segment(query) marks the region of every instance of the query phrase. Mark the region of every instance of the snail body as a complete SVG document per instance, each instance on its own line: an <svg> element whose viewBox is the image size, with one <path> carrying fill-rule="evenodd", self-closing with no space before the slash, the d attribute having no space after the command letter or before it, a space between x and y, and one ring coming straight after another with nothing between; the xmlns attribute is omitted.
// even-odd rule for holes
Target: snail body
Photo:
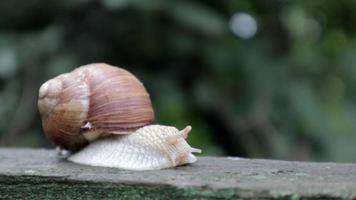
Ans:
<svg viewBox="0 0 356 200"><path fill-rule="evenodd" d="M189 126L181 131L173 127L157 125L152 125L154 120L154 113L149 95L141 82L131 73L123 69L102 63L96 63L80 67L69 73L65 73L47 81L39 88L38 108L41 115L43 129L46 135L53 143L61 148L75 152L68 160L77 163L95 166L112 167L136 170L160 169L195 162L196 158L192 153L201 151L190 147L185 139L192 127Z"/></svg>
<svg viewBox="0 0 356 200"><path fill-rule="evenodd" d="M80 151L70 156L68 160L75 163L94 166L111 167L133 170L149 170L167 168L195 162L196 158L192 153L200 153L202 150L190 147L188 143L184 141L192 127L188 126L180 131L174 127L170 126L154 125L149 125L139 129L131 134L125 135L118 135L105 138L92 143Z"/></svg>

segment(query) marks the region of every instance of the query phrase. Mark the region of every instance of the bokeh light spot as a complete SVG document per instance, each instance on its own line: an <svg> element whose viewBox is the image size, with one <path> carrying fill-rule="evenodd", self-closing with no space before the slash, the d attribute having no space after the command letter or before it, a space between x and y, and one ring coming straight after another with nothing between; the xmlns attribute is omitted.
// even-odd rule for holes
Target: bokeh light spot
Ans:
<svg viewBox="0 0 356 200"><path fill-rule="evenodd" d="M250 14L244 13L236 13L231 17L230 21L229 26L230 24L230 28L235 35L241 38L246 39L252 38L256 33L257 31L257 23L254 17L253 18Z"/></svg>

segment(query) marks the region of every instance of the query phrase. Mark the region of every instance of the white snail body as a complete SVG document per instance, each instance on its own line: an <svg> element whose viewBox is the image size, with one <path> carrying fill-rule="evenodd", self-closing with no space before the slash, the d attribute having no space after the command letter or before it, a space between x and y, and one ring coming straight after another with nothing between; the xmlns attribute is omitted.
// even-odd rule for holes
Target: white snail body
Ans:
<svg viewBox="0 0 356 200"><path fill-rule="evenodd" d="M191 128L190 126L181 131L173 127L157 125L151 125L154 120L154 113L149 95L140 81L131 73L123 69L102 63L81 66L71 72L60 75L44 83L39 89L38 108L41 114L43 130L48 138L62 149L76 152L67 160L77 163L95 166L112 167L135 170L161 169L195 162L197 158L191 153L201 151L190 147L185 140Z"/></svg>
<svg viewBox="0 0 356 200"><path fill-rule="evenodd" d="M181 131L180 131L174 127L158 125L149 125L139 129L131 134L125 135L118 135L105 138L95 141L84 148L67 159L75 163L94 166L111 167L132 170L148 170L168 168L195 162L197 158L191 153L200 153L202 150L190 147L185 139L191 129L190 125Z"/></svg>

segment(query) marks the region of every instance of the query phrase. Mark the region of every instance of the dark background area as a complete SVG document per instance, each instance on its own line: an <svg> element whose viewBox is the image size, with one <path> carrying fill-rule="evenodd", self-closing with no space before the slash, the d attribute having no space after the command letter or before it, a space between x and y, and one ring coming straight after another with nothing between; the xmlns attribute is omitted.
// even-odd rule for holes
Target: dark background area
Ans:
<svg viewBox="0 0 356 200"><path fill-rule="evenodd" d="M335 1L330 0L296 1L290 0L268 1L207 0L203 1L165 0L105 0L101 1L87 0L70 1L52 0L12 0L0 2L0 145L5 146L32 147L53 147L47 140L42 132L40 118L36 105L39 86L48 79L82 65L94 62L104 62L125 68L135 74L144 84L151 95L155 110L157 123L176 126L182 128L191 123L193 130L188 140L195 147L203 149L203 155L223 155L281 159L356 162L356 36L356 1L341 0Z"/></svg>

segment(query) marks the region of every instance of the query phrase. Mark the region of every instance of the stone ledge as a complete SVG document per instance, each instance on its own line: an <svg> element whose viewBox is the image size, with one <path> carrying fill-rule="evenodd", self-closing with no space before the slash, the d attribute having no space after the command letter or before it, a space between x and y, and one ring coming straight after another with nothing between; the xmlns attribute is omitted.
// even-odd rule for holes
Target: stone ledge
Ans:
<svg viewBox="0 0 356 200"><path fill-rule="evenodd" d="M356 199L356 164L326 163L296 162L252 159L244 159L224 157L199 157L198 161L191 165L171 169L150 171L129 171L110 168L103 168L83 166L67 162L57 156L55 151L42 149L16 149L0 148L0 199L116 199L238 199L315 199Z"/></svg>

